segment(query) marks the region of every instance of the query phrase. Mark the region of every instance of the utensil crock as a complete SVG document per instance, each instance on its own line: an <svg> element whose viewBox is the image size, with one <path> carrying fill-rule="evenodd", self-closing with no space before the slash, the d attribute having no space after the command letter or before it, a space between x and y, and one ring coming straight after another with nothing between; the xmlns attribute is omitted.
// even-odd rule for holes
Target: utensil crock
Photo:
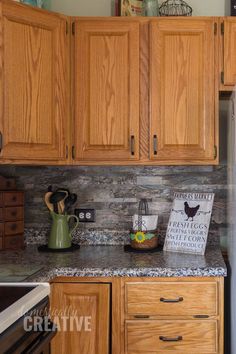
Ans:
<svg viewBox="0 0 236 354"><path fill-rule="evenodd" d="M79 221L78 217L74 215L66 215L58 214L54 212L50 212L52 219L52 223L48 244L48 248L55 249L57 249L70 248L72 244L72 234L74 230L78 227ZM70 230L68 222L71 218L75 219L75 224L71 230Z"/></svg>

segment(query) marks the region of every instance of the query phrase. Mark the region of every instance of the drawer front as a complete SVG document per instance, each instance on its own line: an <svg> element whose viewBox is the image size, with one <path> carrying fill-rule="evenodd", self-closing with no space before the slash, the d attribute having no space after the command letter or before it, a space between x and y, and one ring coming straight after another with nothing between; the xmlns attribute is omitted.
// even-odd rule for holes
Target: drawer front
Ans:
<svg viewBox="0 0 236 354"><path fill-rule="evenodd" d="M4 248L7 249L18 249L23 248L23 235L17 235L13 236L9 236L4 238Z"/></svg>
<svg viewBox="0 0 236 354"><path fill-rule="evenodd" d="M157 320L143 321L133 320L131 321L126 321L125 329L126 331L126 354L130 354L173 353L185 354L214 353L218 353L217 334L217 320L203 321L194 320L190 321L183 320L169 321Z"/></svg>
<svg viewBox="0 0 236 354"><path fill-rule="evenodd" d="M7 206L18 206L23 205L24 201L24 193L22 192L5 192L3 193L4 205Z"/></svg>
<svg viewBox="0 0 236 354"><path fill-rule="evenodd" d="M6 207L4 210L4 220L6 221L23 220L24 216L24 208L22 207ZM1 216L1 212L0 214Z"/></svg>
<svg viewBox="0 0 236 354"><path fill-rule="evenodd" d="M24 231L24 222L22 221L18 221L14 222L5 222L5 235L11 235L22 234Z"/></svg>
<svg viewBox="0 0 236 354"><path fill-rule="evenodd" d="M142 283L126 283L125 287L126 301L126 313L129 315L137 315L162 316L199 315L218 315L218 310L217 302L218 300L218 291L217 284L212 282L190 282L186 283L176 282L154 283L148 282Z"/></svg>

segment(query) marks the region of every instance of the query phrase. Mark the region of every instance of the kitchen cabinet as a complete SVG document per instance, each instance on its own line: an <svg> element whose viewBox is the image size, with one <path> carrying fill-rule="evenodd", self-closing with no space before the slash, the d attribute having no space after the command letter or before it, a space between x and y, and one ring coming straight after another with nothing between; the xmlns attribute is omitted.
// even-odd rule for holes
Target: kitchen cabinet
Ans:
<svg viewBox="0 0 236 354"><path fill-rule="evenodd" d="M87 333L68 333L59 331L52 344L52 353L90 353L103 354L108 353L107 344L109 335L112 354L166 354L174 352L184 354L204 353L223 354L224 330L223 322L224 294L224 281L223 277L140 277L112 277L108 278L66 277L58 277L52 281L51 312L60 314L70 309L77 309L79 316L91 315L93 319L93 332ZM104 341L104 346L101 352L97 340ZM111 325L110 332L107 324L110 320ZM98 329L99 336L94 336Z"/></svg>
<svg viewBox="0 0 236 354"><path fill-rule="evenodd" d="M215 70L214 66L215 50L215 22L213 18L199 19L175 19L164 19L152 20L150 24L150 139L150 154L151 160L170 164L175 163L189 163L214 164L217 159L216 155L218 146L217 135L217 115L215 111Z"/></svg>
<svg viewBox="0 0 236 354"><path fill-rule="evenodd" d="M74 354L109 354L109 340L110 292L110 284L86 283L54 283L52 287L51 308L52 318L61 327L52 342L51 348L53 354L63 354L67 353ZM59 323L54 317L61 314Z"/></svg>
<svg viewBox="0 0 236 354"><path fill-rule="evenodd" d="M67 124L69 116L68 109L68 85L69 81L68 72L68 46L67 21L65 17L36 9L30 6L26 6L3 0L0 3L1 18L0 23L1 42L0 55L0 69L1 73L0 80L0 145L1 150L0 157L0 163L28 163L32 164L57 163L66 160L66 149L68 128Z"/></svg>
<svg viewBox="0 0 236 354"><path fill-rule="evenodd" d="M220 75L219 75L221 82L221 90L228 90L232 91L236 83L236 21L234 17L226 17L220 19L220 26L221 30L220 43L221 52L220 61Z"/></svg>
<svg viewBox="0 0 236 354"><path fill-rule="evenodd" d="M74 26L74 99L74 160L78 162L89 161L108 161L112 162L133 161L139 160L139 23L135 21L128 21L100 20L96 19L92 20L75 19Z"/></svg>
<svg viewBox="0 0 236 354"><path fill-rule="evenodd" d="M123 321L124 330L125 354L178 353L184 354L205 353L223 354L223 279L219 278L182 278L178 279L174 278L148 278L137 278L135 279L123 279L121 288L123 293L124 323Z"/></svg>

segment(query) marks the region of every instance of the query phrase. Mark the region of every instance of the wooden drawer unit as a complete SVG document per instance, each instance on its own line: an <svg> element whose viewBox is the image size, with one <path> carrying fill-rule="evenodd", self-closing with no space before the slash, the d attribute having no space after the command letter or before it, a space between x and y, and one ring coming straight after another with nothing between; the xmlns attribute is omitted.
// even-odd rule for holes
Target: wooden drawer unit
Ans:
<svg viewBox="0 0 236 354"><path fill-rule="evenodd" d="M23 247L24 235L24 192L20 191L0 191L0 232L1 242L0 249L17 249Z"/></svg>
<svg viewBox="0 0 236 354"><path fill-rule="evenodd" d="M206 321L202 320L194 320L190 321L184 320L167 321L163 320L158 321L154 320L144 321L135 321L126 321L125 329L126 335L126 341L125 345L127 354L131 354L172 353L186 354L213 353L218 353L217 340L218 333L217 332L217 321L215 320Z"/></svg>
<svg viewBox="0 0 236 354"><path fill-rule="evenodd" d="M3 200L4 206L18 206L23 205L24 201L24 196L23 192L4 192L3 195Z"/></svg>
<svg viewBox="0 0 236 354"><path fill-rule="evenodd" d="M123 339L124 346L122 354L166 354L170 353L189 354L224 354L223 346L224 332L223 324L224 290L224 281L223 277L183 277L175 278L171 277L149 278L148 277L122 278L121 283L122 304L123 318L122 316Z"/></svg>
<svg viewBox="0 0 236 354"><path fill-rule="evenodd" d="M129 315L136 315L165 316L204 315L213 316L218 314L217 301L218 292L217 287L217 283L209 282L198 283L194 282L183 283L179 282L167 282L165 283L152 282L138 283L126 283L125 287L126 305L126 313Z"/></svg>

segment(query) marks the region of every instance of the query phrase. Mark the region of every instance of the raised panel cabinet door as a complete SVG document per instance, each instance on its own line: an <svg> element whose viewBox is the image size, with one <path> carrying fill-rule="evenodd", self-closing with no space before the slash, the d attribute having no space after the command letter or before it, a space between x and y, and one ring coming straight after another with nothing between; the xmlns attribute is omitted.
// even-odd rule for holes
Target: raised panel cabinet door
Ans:
<svg viewBox="0 0 236 354"><path fill-rule="evenodd" d="M51 315L54 322L58 327L58 332L52 342L51 346L52 354L109 354L109 340L110 284L81 283L56 283L52 285L51 306Z"/></svg>
<svg viewBox="0 0 236 354"><path fill-rule="evenodd" d="M66 22L65 18L27 6L3 1L0 4L0 38L1 42L0 51L0 129L2 136L2 147L0 157L0 162L8 159L14 162L21 161L56 161L65 159L66 143L67 100L67 71L66 67L67 45Z"/></svg>
<svg viewBox="0 0 236 354"><path fill-rule="evenodd" d="M138 160L139 156L139 26L137 22L103 19L105 20L79 20L75 22L75 66L74 70L75 82L75 128L74 132L75 160L102 161L113 161Z"/></svg>
<svg viewBox="0 0 236 354"><path fill-rule="evenodd" d="M215 92L214 43L215 39L213 19L195 19L160 19L151 21L150 28L150 158L161 162L189 164L196 163L217 163L215 132L216 127L215 110Z"/></svg>
<svg viewBox="0 0 236 354"><path fill-rule="evenodd" d="M223 20L224 29L223 40L223 65L224 81L224 85L228 85L233 86L236 84L236 19L228 17Z"/></svg>

